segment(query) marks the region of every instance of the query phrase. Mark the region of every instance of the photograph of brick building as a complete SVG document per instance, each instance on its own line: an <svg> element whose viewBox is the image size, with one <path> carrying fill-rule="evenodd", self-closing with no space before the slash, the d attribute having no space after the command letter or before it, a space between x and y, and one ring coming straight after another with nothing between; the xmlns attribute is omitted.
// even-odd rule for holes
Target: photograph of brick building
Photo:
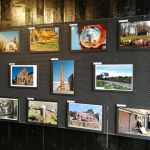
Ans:
<svg viewBox="0 0 150 150"><path fill-rule="evenodd" d="M132 134L139 135L150 136L150 110L143 109L127 108L118 108L118 133Z"/></svg>

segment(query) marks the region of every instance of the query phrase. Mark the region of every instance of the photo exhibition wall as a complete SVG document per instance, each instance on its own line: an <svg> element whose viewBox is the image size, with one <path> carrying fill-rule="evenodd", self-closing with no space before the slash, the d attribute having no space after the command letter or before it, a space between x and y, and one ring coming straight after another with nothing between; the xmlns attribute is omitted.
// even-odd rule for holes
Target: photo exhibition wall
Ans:
<svg viewBox="0 0 150 150"><path fill-rule="evenodd" d="M12 121L21 123L60 128L101 133L116 134L120 136L129 136L135 138L141 138L150 139L150 48L150 16L140 16L138 17L133 17L113 19L102 19L86 21L55 24L46 24L31 26L25 26L6 28L0 29L0 121Z"/></svg>

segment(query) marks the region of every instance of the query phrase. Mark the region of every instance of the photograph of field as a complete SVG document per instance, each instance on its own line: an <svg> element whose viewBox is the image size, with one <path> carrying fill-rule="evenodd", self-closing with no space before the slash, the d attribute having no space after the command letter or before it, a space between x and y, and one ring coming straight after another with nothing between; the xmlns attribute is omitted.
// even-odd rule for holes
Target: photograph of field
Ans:
<svg viewBox="0 0 150 150"><path fill-rule="evenodd" d="M44 27L40 28L30 29L30 52L55 52L59 51L59 27Z"/></svg>
<svg viewBox="0 0 150 150"><path fill-rule="evenodd" d="M91 51L100 49L101 50L106 49L106 26L103 24L99 24L83 25L78 25L80 24L71 26L71 50L74 51Z"/></svg>
<svg viewBox="0 0 150 150"><path fill-rule="evenodd" d="M53 75L53 80L52 82L53 86L52 93L57 94L74 94L74 60L54 60L52 61Z"/></svg>
<svg viewBox="0 0 150 150"><path fill-rule="evenodd" d="M0 32L0 52L5 53L15 53L19 52L19 31L6 31L4 32Z"/></svg>
<svg viewBox="0 0 150 150"><path fill-rule="evenodd" d="M85 104L77 103L69 103L68 122L68 127L79 128L95 130L102 131L102 106L100 105Z"/></svg>
<svg viewBox="0 0 150 150"><path fill-rule="evenodd" d="M118 133L121 133L134 135L149 136L150 138L150 110L145 109L129 108L119 107L118 110Z"/></svg>
<svg viewBox="0 0 150 150"><path fill-rule="evenodd" d="M123 48L150 48L150 21L138 21L136 22L130 22L120 23L120 47Z"/></svg>
<svg viewBox="0 0 150 150"><path fill-rule="evenodd" d="M131 64L116 64L114 65L95 65L95 90L109 90L126 91L132 91L133 89L133 65Z"/></svg>
<svg viewBox="0 0 150 150"><path fill-rule="evenodd" d="M28 104L28 122L37 123L52 125L57 125L57 112L58 106L57 102L52 102L36 101L29 101Z"/></svg>

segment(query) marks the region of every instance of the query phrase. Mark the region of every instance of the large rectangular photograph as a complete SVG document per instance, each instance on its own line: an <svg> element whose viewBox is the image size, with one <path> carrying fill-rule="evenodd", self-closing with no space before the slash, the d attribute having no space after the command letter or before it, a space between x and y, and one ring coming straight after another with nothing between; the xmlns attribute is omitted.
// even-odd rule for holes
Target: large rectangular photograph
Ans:
<svg viewBox="0 0 150 150"><path fill-rule="evenodd" d="M117 119L118 123L118 133L120 133L134 135L146 136L150 137L150 110L146 109L129 108L119 107L118 108L118 121Z"/></svg>
<svg viewBox="0 0 150 150"><path fill-rule="evenodd" d="M133 91L133 65L131 64L111 64L105 65L107 64L102 65L100 64L96 64L95 67L95 83L94 81L95 86L95 90L108 90L125 91Z"/></svg>
<svg viewBox="0 0 150 150"><path fill-rule="evenodd" d="M120 41L119 46L120 44L120 48L127 49L147 49L145 48L149 49L150 47L150 21L133 21L135 22L130 22L120 23L120 36L119 34Z"/></svg>
<svg viewBox="0 0 150 150"><path fill-rule="evenodd" d="M103 116L102 111L102 106L100 105L85 104L77 103L69 103L68 106L69 104L68 113L68 127L78 128L94 130L102 131L102 121L103 123L102 117L103 119L102 114Z"/></svg>
<svg viewBox="0 0 150 150"><path fill-rule="evenodd" d="M57 117L58 107L58 103L56 102L40 101L28 101L28 116L27 118L28 122L32 123L36 123L49 125L56 126L57 124Z"/></svg>
<svg viewBox="0 0 150 150"><path fill-rule="evenodd" d="M53 60L52 63L52 93L55 94L74 94L74 60Z"/></svg>
<svg viewBox="0 0 150 150"><path fill-rule="evenodd" d="M20 50L20 43L19 39L20 41L19 36L20 36L19 31L0 31L0 53L18 53Z"/></svg>
<svg viewBox="0 0 150 150"><path fill-rule="evenodd" d="M60 42L59 38L60 34L59 27L53 26L49 27L42 27L31 29L30 30L30 52L36 53L49 52L58 52L60 48L59 45L60 47Z"/></svg>
<svg viewBox="0 0 150 150"><path fill-rule="evenodd" d="M10 86L13 87L20 87L35 88L37 87L37 65L11 65L10 68Z"/></svg>
<svg viewBox="0 0 150 150"><path fill-rule="evenodd" d="M99 23L95 23L93 24L83 25L79 24L71 25L71 51L74 52L78 51L79 52L85 51L92 52L97 50L100 51L104 51L106 48L106 36L107 32L106 25L104 24Z"/></svg>
<svg viewBox="0 0 150 150"><path fill-rule="evenodd" d="M8 98L0 98L0 119L12 120L17 121L18 119L18 99Z"/></svg>

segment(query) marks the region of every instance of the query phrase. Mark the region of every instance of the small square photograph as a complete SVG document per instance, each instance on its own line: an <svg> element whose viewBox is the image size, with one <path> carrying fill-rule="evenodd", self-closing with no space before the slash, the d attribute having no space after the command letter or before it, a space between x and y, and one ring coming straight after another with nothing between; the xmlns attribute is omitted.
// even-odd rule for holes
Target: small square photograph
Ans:
<svg viewBox="0 0 150 150"><path fill-rule="evenodd" d="M108 90L125 91L133 91L133 65L131 64L107 64L109 65L103 64L96 64L95 67L95 90Z"/></svg>
<svg viewBox="0 0 150 150"><path fill-rule="evenodd" d="M11 65L10 70L10 86L13 87L23 87L36 88L37 86L37 65Z"/></svg>
<svg viewBox="0 0 150 150"><path fill-rule="evenodd" d="M102 131L102 125L103 119L102 121L103 116L102 118L103 113L102 110L102 106L100 105L85 104L77 103L69 103L68 106L69 104L68 113L68 127L77 128L87 129L94 130Z"/></svg>
<svg viewBox="0 0 150 150"><path fill-rule="evenodd" d="M28 122L32 123L36 123L50 125L57 125L57 117L58 107L58 103L56 102L39 101L38 101L28 101L28 116L27 118Z"/></svg>
<svg viewBox="0 0 150 150"><path fill-rule="evenodd" d="M0 119L12 120L17 121L18 119L18 99L8 98L0 98Z"/></svg>
<svg viewBox="0 0 150 150"><path fill-rule="evenodd" d="M0 31L0 53L18 53L20 51L19 48L20 45L18 44L20 44L19 37L20 36L19 31Z"/></svg>
<svg viewBox="0 0 150 150"><path fill-rule="evenodd" d="M74 94L74 60L53 60L52 63L52 69L53 67L52 74L53 78L52 83L52 93L55 94Z"/></svg>

